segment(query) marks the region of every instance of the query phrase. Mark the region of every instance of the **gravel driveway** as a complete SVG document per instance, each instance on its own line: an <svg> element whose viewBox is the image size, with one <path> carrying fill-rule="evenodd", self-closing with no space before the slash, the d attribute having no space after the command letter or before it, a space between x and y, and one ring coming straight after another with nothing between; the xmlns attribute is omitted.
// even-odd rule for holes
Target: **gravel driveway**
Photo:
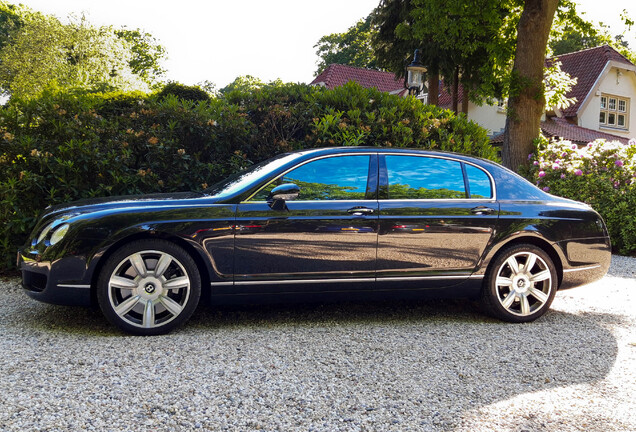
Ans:
<svg viewBox="0 0 636 432"><path fill-rule="evenodd" d="M223 430L240 431L509 431L636 431L636 259L614 256L609 275L597 283L557 294L552 311L532 324L505 324L483 317L473 303L462 301L434 301L238 307L218 309L201 308L187 326L170 335L146 338L126 336L111 328L96 310L46 305L27 298L14 279L0 282L0 431L63 431L86 430L113 431Z"/></svg>

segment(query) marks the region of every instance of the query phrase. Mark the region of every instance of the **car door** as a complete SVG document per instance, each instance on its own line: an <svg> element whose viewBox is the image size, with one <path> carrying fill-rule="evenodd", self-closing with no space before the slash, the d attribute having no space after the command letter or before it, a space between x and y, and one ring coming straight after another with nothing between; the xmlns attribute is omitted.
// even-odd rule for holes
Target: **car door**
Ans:
<svg viewBox="0 0 636 432"><path fill-rule="evenodd" d="M279 291L294 290L292 286L301 282L307 285L302 289L319 291L332 289L330 284L343 283L353 289L374 283L375 274L378 221L377 182L378 170L377 155L373 153L337 155L318 158L305 162L274 179L254 195L238 205L236 221L234 278L236 291L239 287L248 292L260 291L267 284ZM297 199L285 202L286 209L272 209L266 200L275 185L294 183L301 188Z"/></svg>
<svg viewBox="0 0 636 432"><path fill-rule="evenodd" d="M378 245L378 280L394 281L409 280L429 281L430 285L436 287L453 285L469 277L480 259L494 232L498 218L498 206L495 200L493 182L487 172L474 165L458 160L442 157L402 154L386 154L380 156L380 194L379 199L380 227Z"/></svg>

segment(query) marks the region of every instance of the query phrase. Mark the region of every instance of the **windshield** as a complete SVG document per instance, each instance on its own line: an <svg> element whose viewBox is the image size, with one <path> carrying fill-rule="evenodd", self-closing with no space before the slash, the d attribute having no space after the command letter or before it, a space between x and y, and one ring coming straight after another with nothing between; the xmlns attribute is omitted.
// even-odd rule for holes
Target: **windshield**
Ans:
<svg viewBox="0 0 636 432"><path fill-rule="evenodd" d="M218 197L224 197L232 195L253 183L267 176L272 172L291 161L301 156L298 152L291 154L284 154L252 166L241 172L234 174L223 180L211 186L203 191L205 194Z"/></svg>

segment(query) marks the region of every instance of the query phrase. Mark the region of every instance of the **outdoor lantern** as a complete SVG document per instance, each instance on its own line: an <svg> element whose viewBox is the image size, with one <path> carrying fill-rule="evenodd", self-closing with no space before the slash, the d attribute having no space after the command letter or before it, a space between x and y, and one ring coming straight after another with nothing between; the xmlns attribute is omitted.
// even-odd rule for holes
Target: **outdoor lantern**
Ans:
<svg viewBox="0 0 636 432"><path fill-rule="evenodd" d="M405 86L408 90L410 94L417 96L423 89L424 85L425 74L427 70L425 66L421 63L420 56L420 50L416 49L414 53L414 59L406 68Z"/></svg>

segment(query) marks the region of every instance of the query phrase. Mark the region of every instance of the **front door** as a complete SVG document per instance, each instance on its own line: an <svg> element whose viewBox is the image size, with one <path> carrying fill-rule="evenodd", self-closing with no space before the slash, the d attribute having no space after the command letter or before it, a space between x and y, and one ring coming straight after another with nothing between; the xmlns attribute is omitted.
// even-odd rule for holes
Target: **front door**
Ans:
<svg viewBox="0 0 636 432"><path fill-rule="evenodd" d="M256 286L246 291L259 291L258 285L287 286L293 281L313 284L313 290L329 290L329 283L373 283L375 275L377 236L378 232L377 171L377 156L373 154L356 154L320 158L308 161L273 180L253 196L238 206L236 222L234 278L236 286ZM286 202L286 209L274 210L266 203L269 192L278 184L294 183L301 188L297 199Z"/></svg>

